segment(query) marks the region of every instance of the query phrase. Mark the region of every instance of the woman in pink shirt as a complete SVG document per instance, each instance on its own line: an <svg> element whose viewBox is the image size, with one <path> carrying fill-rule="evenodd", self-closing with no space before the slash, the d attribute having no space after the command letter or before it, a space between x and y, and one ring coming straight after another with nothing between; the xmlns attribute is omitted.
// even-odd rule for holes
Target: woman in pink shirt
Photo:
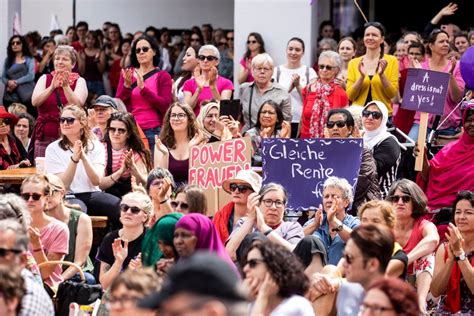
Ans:
<svg viewBox="0 0 474 316"><path fill-rule="evenodd" d="M205 100L214 100L218 101L232 98L233 86L231 81L218 75L217 66L220 59L220 54L217 48L212 45L205 45L200 48L198 54L199 64L194 68L194 77L186 81L183 87L184 96L184 100L193 110L195 115L198 116L200 111L201 103Z"/></svg>
<svg viewBox="0 0 474 316"><path fill-rule="evenodd" d="M144 132L151 148L154 148L155 141L154 136L160 133L164 115L171 104L172 98L172 83L171 76L165 71L160 70L157 66L160 60L160 54L159 49L155 41L144 34L133 43L130 59L132 67L122 71L117 91L116 97L121 99L126 105L127 109L135 118L138 124Z"/></svg>

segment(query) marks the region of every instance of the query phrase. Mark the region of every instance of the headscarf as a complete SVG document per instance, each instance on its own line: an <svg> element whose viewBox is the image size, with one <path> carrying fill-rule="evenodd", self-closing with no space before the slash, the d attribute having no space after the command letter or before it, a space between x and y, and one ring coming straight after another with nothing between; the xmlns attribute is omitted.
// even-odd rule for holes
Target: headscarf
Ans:
<svg viewBox="0 0 474 316"><path fill-rule="evenodd" d="M216 253L220 257L228 262L235 267L222 242L219 236L218 232L216 228L210 219L204 215L197 213L191 213L184 216L178 221L176 225L176 229L181 228L185 229L193 233L197 240L195 251L200 250L205 250L210 251Z"/></svg>
<svg viewBox="0 0 474 316"><path fill-rule="evenodd" d="M197 123L200 130L205 136L208 141L212 136L213 136L217 138L220 138L220 140L227 140L232 138L232 134L231 133L226 126L225 126L222 134L221 137L219 137L208 131L204 126L204 121L210 110L214 108L216 108L219 112L220 108L220 107L219 103L213 102L209 102L203 106L202 105L198 116L197 117Z"/></svg>
<svg viewBox="0 0 474 316"><path fill-rule="evenodd" d="M469 136L467 132L464 131L460 139L445 146L430 162L429 180L427 186L426 194L428 198L428 205L431 210L435 210L447 206L451 206L455 199L458 191L463 190L472 190L474 186L474 137ZM474 112L474 101L470 101L463 113L462 124L464 125L468 114Z"/></svg>
<svg viewBox="0 0 474 316"><path fill-rule="evenodd" d="M364 126L364 133L363 137L365 145L372 151L374 147L386 139L392 137L396 139L392 134L387 131L388 111L384 103L380 101L371 101L365 106L363 110L367 109L370 105L376 105L382 114L382 120L380 125L377 129L373 131L368 131Z"/></svg>
<svg viewBox="0 0 474 316"><path fill-rule="evenodd" d="M154 266L158 260L162 258L163 254L160 249L158 245L158 241L163 241L167 245L173 246L173 237L176 224L184 215L180 213L170 213L162 217L155 223L153 227L146 232L144 239L142 243L142 264L145 266Z"/></svg>

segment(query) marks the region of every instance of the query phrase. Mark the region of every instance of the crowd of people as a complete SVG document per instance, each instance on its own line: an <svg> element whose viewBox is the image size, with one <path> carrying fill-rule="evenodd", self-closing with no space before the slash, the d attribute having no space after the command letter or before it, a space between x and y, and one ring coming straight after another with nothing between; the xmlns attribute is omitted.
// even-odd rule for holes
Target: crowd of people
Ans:
<svg viewBox="0 0 474 316"><path fill-rule="evenodd" d="M342 37L338 42L331 22L322 23L316 64L304 65L301 60L308 48L300 37L287 39L285 64L275 65L260 33L249 33L245 55L234 56L234 31L214 29L208 24L177 34L164 27L122 34L118 24L105 22L100 30L90 30L85 21L63 31L57 30L43 38L36 32L10 37L2 79L6 89L0 109L0 170L37 166L46 170L27 177L19 187L3 184L0 200L0 315L54 315L62 285L68 282L100 287L101 301L91 302L96 315L359 315L474 314L474 99L462 76L458 61L474 41L474 33L463 33L455 24L441 24L443 16L454 15L458 6L449 3L430 21L423 33L407 30L393 46L384 26L378 22L365 23L362 38ZM259 167L264 166L263 140L269 138L363 138L363 147L357 183L353 187L347 179L331 176L324 180L321 204L295 218L287 213L290 187L262 180ZM401 108L404 84L410 67L449 73L449 86L442 117L430 117L428 128L447 143L439 152L423 151L423 170L414 174L414 158L395 128L417 141L421 114ZM215 210L200 187L187 182L191 147L240 138L249 135L252 145L251 170L242 170L221 184L230 202ZM107 216L106 236L97 236L92 227L92 216ZM238 97L240 105L237 115L221 115L221 104ZM234 58L241 58L236 69L238 88L234 87Z"/></svg>

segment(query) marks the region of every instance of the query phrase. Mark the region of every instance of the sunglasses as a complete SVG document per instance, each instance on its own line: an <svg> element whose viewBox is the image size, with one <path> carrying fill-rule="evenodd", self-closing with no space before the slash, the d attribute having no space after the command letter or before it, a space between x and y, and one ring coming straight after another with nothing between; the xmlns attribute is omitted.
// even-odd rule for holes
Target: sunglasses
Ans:
<svg viewBox="0 0 474 316"><path fill-rule="evenodd" d="M373 111L363 110L362 115L363 117L367 118L372 115L373 119L378 119L382 118L382 113L377 111Z"/></svg>
<svg viewBox="0 0 474 316"><path fill-rule="evenodd" d="M239 193L244 193L248 190L253 190L252 188L243 184L240 184L232 183L229 185L231 192L234 192L237 188Z"/></svg>
<svg viewBox="0 0 474 316"><path fill-rule="evenodd" d="M248 39L247 44L254 44L259 43L255 40L251 41L253 40L249 40Z"/></svg>
<svg viewBox="0 0 474 316"><path fill-rule="evenodd" d="M60 117L59 122L60 120L60 124L62 124L67 123L65 124L69 125L73 124L76 119L77 118L71 117Z"/></svg>
<svg viewBox="0 0 474 316"><path fill-rule="evenodd" d="M368 22L364 24L364 29L366 29L371 26L376 28L380 30L382 36L386 35L385 34L385 28L381 23L377 22Z"/></svg>
<svg viewBox="0 0 474 316"><path fill-rule="evenodd" d="M403 195L401 196L397 195L393 195L389 197L389 200L393 203L398 203L401 198L402 200L403 203L407 203L411 200L411 196L407 195Z"/></svg>
<svg viewBox="0 0 474 316"><path fill-rule="evenodd" d="M353 263L354 259L354 257L353 256L346 253L347 254L343 254L343 258L345 259L346 263L350 265L351 264Z"/></svg>
<svg viewBox="0 0 474 316"><path fill-rule="evenodd" d="M184 210L188 210L189 206L187 203L181 202L171 201L170 204L173 209L180 208L178 209Z"/></svg>
<svg viewBox="0 0 474 316"><path fill-rule="evenodd" d="M218 60L218 58L214 56L211 55L207 56L203 55L199 55L198 58L201 61L206 61L204 60L210 61L214 61Z"/></svg>
<svg viewBox="0 0 474 316"><path fill-rule="evenodd" d="M229 40L232 40L233 42L234 38L235 37L225 37Z"/></svg>
<svg viewBox="0 0 474 316"><path fill-rule="evenodd" d="M220 41L219 46L223 46L227 45L227 42L221 42Z"/></svg>
<svg viewBox="0 0 474 316"><path fill-rule="evenodd" d="M43 195L38 193L22 193L21 196L25 201L29 201L31 197L32 197L34 201L38 201Z"/></svg>
<svg viewBox="0 0 474 316"><path fill-rule="evenodd" d="M247 260L244 266L247 265L251 268L253 269L254 268L258 265L259 262L264 262L264 260L262 259L249 259L251 260Z"/></svg>
<svg viewBox="0 0 474 316"><path fill-rule="evenodd" d="M126 133L127 131L126 129L122 128L109 127L109 132L113 134L116 134L114 133L118 132L118 134L122 135Z"/></svg>
<svg viewBox="0 0 474 316"><path fill-rule="evenodd" d="M191 38L191 42L200 42L200 39L198 38Z"/></svg>
<svg viewBox="0 0 474 316"><path fill-rule="evenodd" d="M330 129L334 128L334 126L337 126L338 128L342 128L346 126L346 121L340 120L336 121L328 121L326 124L327 128Z"/></svg>
<svg viewBox="0 0 474 316"><path fill-rule="evenodd" d="M22 253L22 251L17 249L12 249L0 248L0 257L4 257L10 253L18 254Z"/></svg>
<svg viewBox="0 0 474 316"><path fill-rule="evenodd" d="M144 53L146 53L152 48L145 46L144 47L138 48L136 48L136 54L140 54L143 50Z"/></svg>
<svg viewBox="0 0 474 316"><path fill-rule="evenodd" d="M121 212L125 213L129 210L130 210L132 214L137 214L141 212L142 210L140 208L132 206L130 206L126 204L121 204L120 207Z"/></svg>
<svg viewBox="0 0 474 316"><path fill-rule="evenodd" d="M17 45L21 45L23 44L19 41L12 41L11 44L13 46Z"/></svg>
<svg viewBox="0 0 474 316"><path fill-rule="evenodd" d="M0 121L0 125L6 124L4 125L9 125L11 124L11 120L8 118L4 118L4 119Z"/></svg>
<svg viewBox="0 0 474 316"><path fill-rule="evenodd" d="M336 68L335 66L332 66L321 64L319 66L318 64L318 69L322 70L326 70L330 71Z"/></svg>

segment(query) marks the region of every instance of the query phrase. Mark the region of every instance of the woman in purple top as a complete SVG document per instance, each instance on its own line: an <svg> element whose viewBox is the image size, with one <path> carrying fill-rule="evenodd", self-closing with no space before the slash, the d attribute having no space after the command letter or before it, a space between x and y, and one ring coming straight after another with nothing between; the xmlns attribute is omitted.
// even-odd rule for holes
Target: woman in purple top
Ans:
<svg viewBox="0 0 474 316"><path fill-rule="evenodd" d="M163 122L163 118L171 103L172 99L172 82L171 77L167 72L160 70L157 66L160 60L160 54L159 49L155 41L150 37L143 35L133 42L130 60L133 67L123 70L118 85L116 97L121 99L126 105L127 109L135 118L138 124L143 130L149 142L150 148L153 148L155 143L155 135L159 135Z"/></svg>
<svg viewBox="0 0 474 316"><path fill-rule="evenodd" d="M196 116L199 115L201 103L205 100L214 100L218 101L232 98L233 86L231 81L218 75L217 65L218 65L220 58L220 54L217 48L212 45L205 45L200 48L198 54L199 64L195 67L193 77L185 82L183 87L184 97L184 101L193 109Z"/></svg>

